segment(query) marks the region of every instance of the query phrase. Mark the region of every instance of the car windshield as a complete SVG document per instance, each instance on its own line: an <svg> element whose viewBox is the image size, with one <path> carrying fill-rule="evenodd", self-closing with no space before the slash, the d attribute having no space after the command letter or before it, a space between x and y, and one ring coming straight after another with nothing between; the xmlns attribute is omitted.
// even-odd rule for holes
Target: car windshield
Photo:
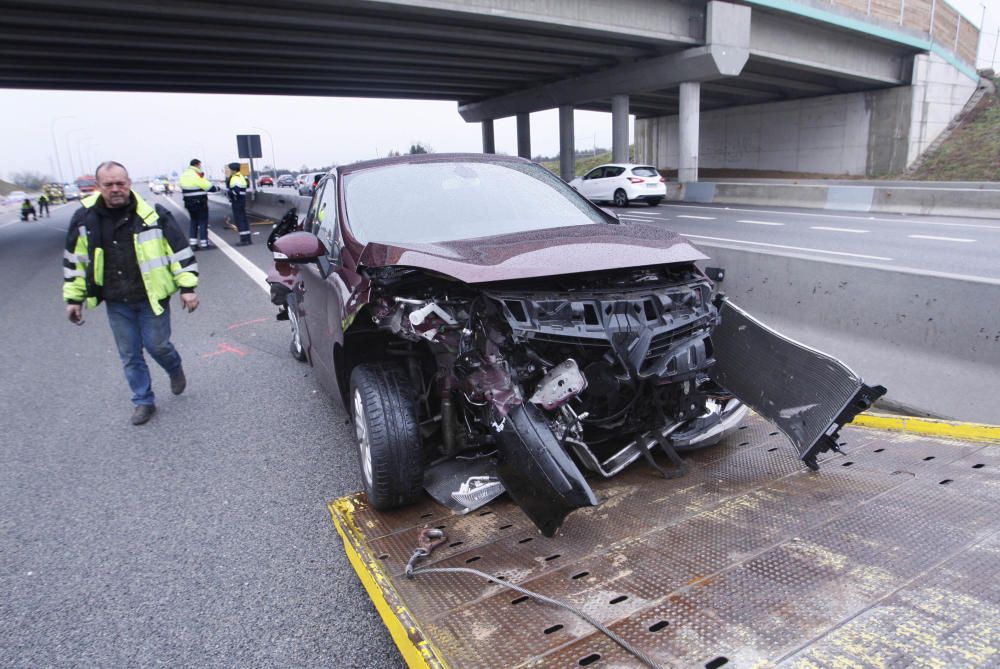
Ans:
<svg viewBox="0 0 1000 669"><path fill-rule="evenodd" d="M535 164L504 163L468 162L440 162L392 165L348 174L344 182L347 219L352 234L361 242L436 242L516 233L534 230L592 224L606 224L608 220L556 176Z"/></svg>

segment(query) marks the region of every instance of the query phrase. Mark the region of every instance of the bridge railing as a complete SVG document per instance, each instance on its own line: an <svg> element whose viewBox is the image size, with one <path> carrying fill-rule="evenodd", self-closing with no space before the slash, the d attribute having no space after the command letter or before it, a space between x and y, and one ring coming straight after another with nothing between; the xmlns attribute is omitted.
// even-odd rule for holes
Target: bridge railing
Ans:
<svg viewBox="0 0 1000 669"><path fill-rule="evenodd" d="M980 31L957 11L943 0L829 0L829 5L858 12L876 19L897 23L902 26L925 32L930 36L931 40L948 48L969 64L975 67L980 35Z"/></svg>

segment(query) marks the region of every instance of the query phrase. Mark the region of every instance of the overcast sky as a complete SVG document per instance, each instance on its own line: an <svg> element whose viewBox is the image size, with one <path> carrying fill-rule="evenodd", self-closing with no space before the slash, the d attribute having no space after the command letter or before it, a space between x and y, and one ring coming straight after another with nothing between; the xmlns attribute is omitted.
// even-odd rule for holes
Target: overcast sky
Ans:
<svg viewBox="0 0 1000 669"><path fill-rule="evenodd" d="M235 134L262 134L263 162L292 170L384 156L391 150L405 152L412 143L422 142L437 152L456 151L481 152L481 124L462 121L453 102L434 102L332 98L1 90L0 123L4 135L0 176L27 170L57 176L60 167L66 181L91 171L97 162L110 159L124 163L135 178L181 170L193 156L202 159L210 174L220 178L224 164L236 159ZM980 67L987 66L994 53L995 34L1000 26L1000 0L948 0L978 27L986 4L986 33L980 41ZM576 111L576 148L611 147L610 114ZM532 152L536 155L555 155L558 151L558 112L554 110L531 114ZM516 154L515 120L508 118L495 121L496 149L501 152Z"/></svg>

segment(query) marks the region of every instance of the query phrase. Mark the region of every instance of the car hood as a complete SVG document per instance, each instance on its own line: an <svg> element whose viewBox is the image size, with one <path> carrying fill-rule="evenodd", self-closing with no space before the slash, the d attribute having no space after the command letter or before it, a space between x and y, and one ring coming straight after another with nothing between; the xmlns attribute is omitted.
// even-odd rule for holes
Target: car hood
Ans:
<svg viewBox="0 0 1000 669"><path fill-rule="evenodd" d="M358 263L367 267L398 266L416 267L447 275L470 284L575 273L703 260L708 258L678 234L657 226L638 224L608 224L555 228L505 235L436 243L368 243L363 250Z"/></svg>

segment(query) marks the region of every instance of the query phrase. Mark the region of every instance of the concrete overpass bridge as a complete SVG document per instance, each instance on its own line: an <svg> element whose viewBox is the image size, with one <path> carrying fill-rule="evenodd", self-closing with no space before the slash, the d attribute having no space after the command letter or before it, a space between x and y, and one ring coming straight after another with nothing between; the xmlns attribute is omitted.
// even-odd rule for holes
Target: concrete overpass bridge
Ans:
<svg viewBox="0 0 1000 669"><path fill-rule="evenodd" d="M979 33L943 0L553 0L543 3L526 0L301 0L283 4L254 0L231 5L182 0L177 2L96 0L4 0L0 5L0 87L18 88L336 96L455 100L464 120L482 123L484 152L494 151L494 119L516 116L519 155L531 156L529 113L558 107L563 176L573 174L573 109L611 111L614 160L628 158L628 114L637 116L636 142L640 160L678 169L681 181L696 181L698 165L877 174L898 170L917 156L971 96L978 80L973 66Z"/></svg>

